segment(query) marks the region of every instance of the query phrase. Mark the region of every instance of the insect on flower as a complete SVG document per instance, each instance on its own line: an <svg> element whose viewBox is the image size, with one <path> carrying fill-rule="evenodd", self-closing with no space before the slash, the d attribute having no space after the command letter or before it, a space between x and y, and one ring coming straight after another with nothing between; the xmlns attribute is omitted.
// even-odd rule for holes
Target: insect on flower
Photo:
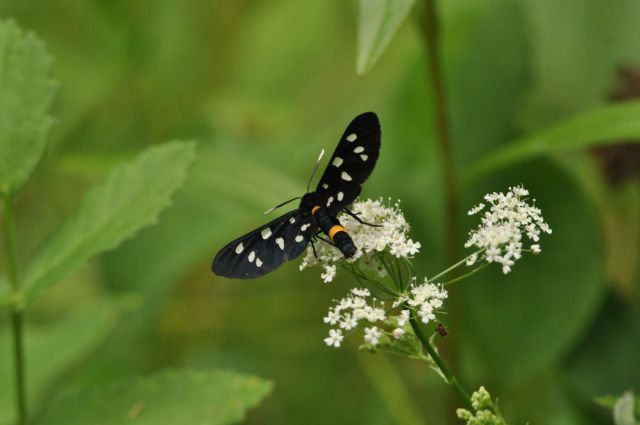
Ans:
<svg viewBox="0 0 640 425"><path fill-rule="evenodd" d="M292 199L270 209L267 213L297 199L301 199L299 207L231 242L221 249L213 260L212 270L215 274L231 278L247 279L261 276L276 269L286 261L297 258L305 249L309 242L313 243L316 238L321 238L320 233L327 235L331 243L340 250L345 257L352 257L356 252L356 247L348 233L336 217L341 210L359 220L347 207L356 199L361 190L361 186L371 173L378 159L381 140L381 133L379 121L375 113L367 112L358 116L349 124L336 148L324 173L321 178L315 191L309 193L309 186L322 158L321 154L308 182L306 195Z"/></svg>

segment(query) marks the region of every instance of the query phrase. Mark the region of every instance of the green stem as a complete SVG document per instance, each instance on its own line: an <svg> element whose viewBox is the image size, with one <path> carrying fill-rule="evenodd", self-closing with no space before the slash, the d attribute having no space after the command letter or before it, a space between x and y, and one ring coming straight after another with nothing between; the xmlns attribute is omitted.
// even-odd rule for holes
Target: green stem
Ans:
<svg viewBox="0 0 640 425"><path fill-rule="evenodd" d="M428 60L429 77L433 92L436 136L441 158L445 197L445 219L448 256L447 263L453 262L457 256L458 226L458 187L453 158L453 145L447 111L446 89L442 71L442 63L440 53L440 40L439 25L435 0L425 0L423 29Z"/></svg>
<svg viewBox="0 0 640 425"><path fill-rule="evenodd" d="M465 263L468 259L472 257L473 255L480 254L482 250L479 250L475 252L464 258L443 271L434 276L427 279L431 282L433 282L437 279L445 275L451 271Z"/></svg>
<svg viewBox="0 0 640 425"><path fill-rule="evenodd" d="M4 197L5 215L5 238L7 258L7 265L9 281L13 293L12 297L14 301L10 311L14 351L15 377L16 406L19 425L26 425L27 421L26 390L25 367L23 315L23 311L19 309L15 301L18 297L19 286L18 281L17 256L15 238L15 228L12 198L11 194L7 193Z"/></svg>
<svg viewBox="0 0 640 425"><path fill-rule="evenodd" d="M490 264L485 262L485 263L471 271L455 278L451 280L447 281L443 283L443 286L447 286L449 285L465 279L487 267Z"/></svg>
<svg viewBox="0 0 640 425"><path fill-rule="evenodd" d="M434 347L430 343L422 331L412 312L412 316L410 319L410 323L416 336L417 336L424 348L433 360L445 378L446 382L455 390L462 400L466 403L468 407L474 410L472 406L469 394L462 386L451 372L438 354Z"/></svg>
<svg viewBox="0 0 640 425"><path fill-rule="evenodd" d="M365 275L363 273L359 273L353 265L349 267L342 266L343 269L353 274L361 284L361 279L370 283L383 292L393 297L397 298L398 294L390 290L386 287L380 283L374 280L369 278Z"/></svg>

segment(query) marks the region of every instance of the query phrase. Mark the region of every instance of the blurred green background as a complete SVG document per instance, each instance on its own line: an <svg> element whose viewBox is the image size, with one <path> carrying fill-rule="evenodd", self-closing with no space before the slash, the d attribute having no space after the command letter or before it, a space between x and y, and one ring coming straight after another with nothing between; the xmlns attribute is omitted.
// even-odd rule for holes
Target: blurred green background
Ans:
<svg viewBox="0 0 640 425"><path fill-rule="evenodd" d="M433 127L433 106L418 8L405 22L378 63L364 77L356 76L358 5L356 1L147 1L0 0L0 15L39 35L55 59L53 74L61 83L52 113L56 119L46 159L16 201L20 261L23 268L39 244L77 205L84 191L116 164L148 147L174 138L198 140L197 159L185 184L159 222L46 293L28 314L28 333L37 336L42 349L28 358L28 374L43 388L34 409L64 390L109 382L170 367L219 367L252 373L275 381L273 394L249 414L247 423L343 424L442 423L453 416L450 389L422 363L389 355L358 352L356 337L339 350L329 349L321 342L328 330L321 320L331 302L356 283L344 275L330 285L321 283L318 270L299 271L295 262L255 281L231 281L211 275L209 262L222 244L264 222L264 210L301 192L320 148L332 150L347 123L357 114L371 109L379 114L383 133L381 157L362 194L400 199L414 236L424 246L415 263L423 275L444 269L443 183ZM508 277L491 269L453 291L458 305L447 351L455 353L454 368L469 389L483 384L496 396L509 423L566 424L610 424L610 412L596 405L591 398L640 388L640 149L637 144L559 153L519 163L472 180L463 180L461 208L471 208L485 193L521 183L532 192L554 232L542 241L542 255L519 262ZM604 104L640 97L640 3L636 0L457 0L439 2L443 57L457 168L461 176L479 159L511 141ZM464 216L460 233L464 235L476 223ZM8 350L8 338L3 339L0 350Z"/></svg>

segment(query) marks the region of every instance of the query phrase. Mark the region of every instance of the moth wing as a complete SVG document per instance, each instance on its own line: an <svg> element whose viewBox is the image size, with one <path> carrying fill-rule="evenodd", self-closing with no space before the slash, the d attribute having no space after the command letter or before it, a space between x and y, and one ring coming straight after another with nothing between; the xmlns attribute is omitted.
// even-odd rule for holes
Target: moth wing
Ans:
<svg viewBox="0 0 640 425"><path fill-rule="evenodd" d="M246 279L258 277L275 270L285 262L297 258L305 249L310 239L314 235L317 228L311 219L306 217L300 210L293 210L254 230L234 240L221 249L215 257L212 264L212 270L215 274L229 278Z"/></svg>
<svg viewBox="0 0 640 425"><path fill-rule="evenodd" d="M344 132L319 182L316 191L321 195L326 208L333 213L337 213L340 209L349 205L356 199L360 192L363 184L372 172L378 159L381 143L381 132L380 125L377 115L372 112L366 112L353 119Z"/></svg>

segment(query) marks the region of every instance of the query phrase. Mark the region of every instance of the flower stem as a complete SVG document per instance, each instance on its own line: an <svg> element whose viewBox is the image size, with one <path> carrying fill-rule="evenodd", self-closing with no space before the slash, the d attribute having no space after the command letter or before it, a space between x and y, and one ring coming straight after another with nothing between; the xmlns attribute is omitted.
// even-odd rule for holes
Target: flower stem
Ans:
<svg viewBox="0 0 640 425"><path fill-rule="evenodd" d="M431 282L432 282L441 277L445 275L451 271L465 263L466 261L474 255L478 254L483 250L479 250L475 252L464 258L443 271L434 276L427 279Z"/></svg>
<svg viewBox="0 0 640 425"><path fill-rule="evenodd" d="M447 281L443 283L443 286L447 286L449 285L465 279L487 267L490 264L485 262L485 263L469 272L459 276L451 280Z"/></svg>
<svg viewBox="0 0 640 425"><path fill-rule="evenodd" d="M464 402L473 410L469 394L462 386L451 372L423 333L416 319L412 314L410 321L411 326L415 334L418 338L424 348L433 360L445 378L448 385L450 385L457 393Z"/></svg>
<svg viewBox="0 0 640 425"><path fill-rule="evenodd" d="M10 315L14 348L15 386L17 416L19 425L25 425L27 421L26 392L25 366L23 320L23 312L14 301L11 307ZM5 217L5 236L8 276L12 291L14 300L18 299L18 292L19 288L18 283L17 258L15 239L15 228L12 198L11 194L7 193L4 197Z"/></svg>

